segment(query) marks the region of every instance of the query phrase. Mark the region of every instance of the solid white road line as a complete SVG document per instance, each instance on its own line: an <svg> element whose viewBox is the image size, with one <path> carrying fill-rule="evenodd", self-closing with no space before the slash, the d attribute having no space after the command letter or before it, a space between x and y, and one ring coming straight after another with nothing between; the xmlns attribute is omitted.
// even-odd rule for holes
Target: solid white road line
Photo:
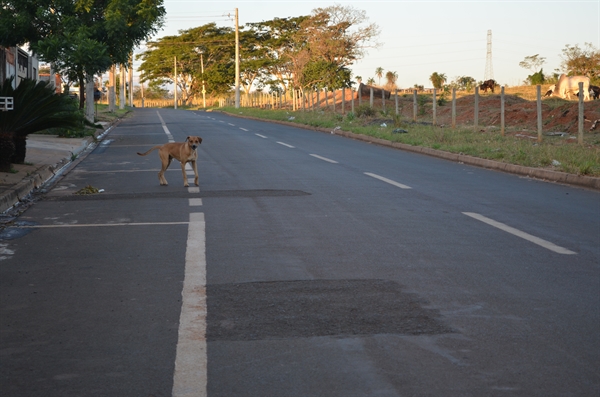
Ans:
<svg viewBox="0 0 600 397"><path fill-rule="evenodd" d="M322 160L328 162L335 164L339 163L338 162L315 154L311 154L309 155Z"/></svg>
<svg viewBox="0 0 600 397"><path fill-rule="evenodd" d="M266 136L256 133L255 135L260 137L263 138L268 138Z"/></svg>
<svg viewBox="0 0 600 397"><path fill-rule="evenodd" d="M576 254L576 252L571 251L567 249L556 245L552 243L519 230L476 213L467 212L463 212L463 214L495 227L509 233L529 241L533 243L541 246L547 249L560 254L568 254L566 255Z"/></svg>
<svg viewBox="0 0 600 397"><path fill-rule="evenodd" d="M205 221L203 213L191 213L188 231L185 265L185 272L182 295L182 305L180 319L172 395L174 397L203 397L207 395L207 361L206 318L207 313L206 298L206 272Z"/></svg>
<svg viewBox="0 0 600 397"><path fill-rule="evenodd" d="M289 148L294 148L294 146L281 142L277 141L279 142L275 142L281 145L285 146Z"/></svg>
<svg viewBox="0 0 600 397"><path fill-rule="evenodd" d="M376 174L365 172L364 174L368 176L372 177L387 183L398 187L404 189L411 189L411 187L394 181Z"/></svg>

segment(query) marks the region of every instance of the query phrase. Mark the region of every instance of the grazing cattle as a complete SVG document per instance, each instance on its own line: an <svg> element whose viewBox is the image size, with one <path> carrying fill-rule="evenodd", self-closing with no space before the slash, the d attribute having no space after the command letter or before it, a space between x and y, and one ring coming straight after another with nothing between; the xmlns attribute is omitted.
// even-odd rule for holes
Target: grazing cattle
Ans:
<svg viewBox="0 0 600 397"><path fill-rule="evenodd" d="M558 96L562 98L566 98L570 100L570 93L579 93L579 88L578 83L581 82L583 83L583 88L584 100L589 100L589 91L590 79L585 76L574 76L568 77L564 74L561 74L554 90L552 93L553 96Z"/></svg>
<svg viewBox="0 0 600 397"><path fill-rule="evenodd" d="M494 93L494 91L496 84L495 80L491 79L483 82L479 87L483 92L487 92L488 89L491 89L491 92Z"/></svg>
<svg viewBox="0 0 600 397"><path fill-rule="evenodd" d="M600 96L600 87L594 85L590 85L589 87L589 91L591 98L595 100L599 98Z"/></svg>
<svg viewBox="0 0 600 397"><path fill-rule="evenodd" d="M544 97L548 97L552 95L553 91L554 91L556 86L555 85L551 85L548 89L548 90L544 95Z"/></svg>

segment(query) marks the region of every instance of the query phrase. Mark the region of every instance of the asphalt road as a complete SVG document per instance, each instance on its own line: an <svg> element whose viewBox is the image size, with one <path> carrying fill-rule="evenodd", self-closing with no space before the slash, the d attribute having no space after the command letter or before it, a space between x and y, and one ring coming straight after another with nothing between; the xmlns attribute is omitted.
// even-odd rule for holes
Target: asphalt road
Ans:
<svg viewBox="0 0 600 397"><path fill-rule="evenodd" d="M212 113L138 108L17 220L16 225L0 232L0 388L2 396L276 396L593 396L600 395L600 193L477 168L317 132ZM170 186L158 186L159 163L157 152L141 158L135 154L172 139L179 142L191 134L203 137L199 152L200 187L184 188L179 164L174 162L166 175ZM88 185L105 191L94 195L73 194Z"/></svg>

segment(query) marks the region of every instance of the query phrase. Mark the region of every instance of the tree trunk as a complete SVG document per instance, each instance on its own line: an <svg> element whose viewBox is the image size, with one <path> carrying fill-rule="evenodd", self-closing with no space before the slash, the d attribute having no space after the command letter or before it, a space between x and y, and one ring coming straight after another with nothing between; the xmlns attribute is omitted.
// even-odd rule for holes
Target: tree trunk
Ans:
<svg viewBox="0 0 600 397"><path fill-rule="evenodd" d="M25 162L26 152L26 143L27 137L26 135L22 136L15 134L13 137L14 148L14 152L11 159L11 163L16 164L22 164Z"/></svg>
<svg viewBox="0 0 600 397"><path fill-rule="evenodd" d="M0 134L0 172L11 172L11 159L15 150L15 147L13 141L13 134L5 132Z"/></svg>

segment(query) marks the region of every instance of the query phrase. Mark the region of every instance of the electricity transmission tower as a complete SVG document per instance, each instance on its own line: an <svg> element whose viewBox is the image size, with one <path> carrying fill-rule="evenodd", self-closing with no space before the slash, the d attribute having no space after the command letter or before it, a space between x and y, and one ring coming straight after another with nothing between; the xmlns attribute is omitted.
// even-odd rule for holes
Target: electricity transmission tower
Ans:
<svg viewBox="0 0 600 397"><path fill-rule="evenodd" d="M494 79L493 73L492 58L492 31L488 29L487 36L487 48L486 63L484 77L484 81L486 81L490 79Z"/></svg>

